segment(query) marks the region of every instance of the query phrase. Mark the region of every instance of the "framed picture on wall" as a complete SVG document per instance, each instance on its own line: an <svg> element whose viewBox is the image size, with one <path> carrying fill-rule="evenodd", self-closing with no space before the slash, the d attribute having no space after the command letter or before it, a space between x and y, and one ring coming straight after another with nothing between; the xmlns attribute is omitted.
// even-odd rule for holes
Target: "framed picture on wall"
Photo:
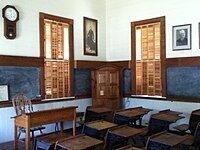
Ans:
<svg viewBox="0 0 200 150"><path fill-rule="evenodd" d="M187 24L183 25L173 26L173 38L172 36L173 44L173 50L187 50L191 49L191 24Z"/></svg>
<svg viewBox="0 0 200 150"><path fill-rule="evenodd" d="M9 96L8 91L9 93L8 86L9 85L0 85L0 101L8 101L9 100Z"/></svg>
<svg viewBox="0 0 200 150"><path fill-rule="evenodd" d="M84 30L84 55L90 55L97 56L98 54L98 40L97 36L98 38L97 32L98 28L97 27L97 20L85 17L84 18L84 28L83 26Z"/></svg>
<svg viewBox="0 0 200 150"><path fill-rule="evenodd" d="M198 27L199 29L199 50L200 48L200 22Z"/></svg>

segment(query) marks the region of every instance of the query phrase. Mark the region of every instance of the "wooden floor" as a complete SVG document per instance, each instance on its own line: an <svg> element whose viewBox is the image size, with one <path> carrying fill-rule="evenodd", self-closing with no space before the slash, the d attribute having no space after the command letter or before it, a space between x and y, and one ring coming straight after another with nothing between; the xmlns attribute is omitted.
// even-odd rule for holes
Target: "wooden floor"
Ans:
<svg viewBox="0 0 200 150"><path fill-rule="evenodd" d="M14 141L9 141L11 142L1 143L0 144L0 150L14 150ZM25 142L21 141L19 141L19 150L25 150ZM72 134L72 129L70 130L66 130L65 133L69 134L69 138ZM76 129L76 134L80 134L81 133L81 129L79 128Z"/></svg>
<svg viewBox="0 0 200 150"><path fill-rule="evenodd" d="M12 141L10 142L8 142L0 144L0 150L14 150L14 142ZM19 150L25 150L25 143L23 142L19 142Z"/></svg>

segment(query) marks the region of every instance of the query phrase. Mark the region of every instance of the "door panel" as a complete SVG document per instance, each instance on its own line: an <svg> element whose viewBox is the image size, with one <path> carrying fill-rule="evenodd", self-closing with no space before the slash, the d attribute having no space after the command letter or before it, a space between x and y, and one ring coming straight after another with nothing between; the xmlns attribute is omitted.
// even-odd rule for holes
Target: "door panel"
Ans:
<svg viewBox="0 0 200 150"><path fill-rule="evenodd" d="M97 80L97 84L106 84L107 80L107 72L103 71L97 71L97 75L96 76Z"/></svg>
<svg viewBox="0 0 200 150"><path fill-rule="evenodd" d="M109 77L109 83L112 84L119 84L119 72L117 71L112 71L108 73L110 74Z"/></svg>

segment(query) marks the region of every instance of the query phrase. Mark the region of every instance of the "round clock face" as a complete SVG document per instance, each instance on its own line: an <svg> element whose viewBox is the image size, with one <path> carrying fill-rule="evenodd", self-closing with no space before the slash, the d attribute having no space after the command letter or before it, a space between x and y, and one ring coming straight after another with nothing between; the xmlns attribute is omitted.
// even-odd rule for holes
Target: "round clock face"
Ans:
<svg viewBox="0 0 200 150"><path fill-rule="evenodd" d="M15 9L13 8L7 8L5 11L5 16L7 19L11 21L15 21L17 18L17 13Z"/></svg>

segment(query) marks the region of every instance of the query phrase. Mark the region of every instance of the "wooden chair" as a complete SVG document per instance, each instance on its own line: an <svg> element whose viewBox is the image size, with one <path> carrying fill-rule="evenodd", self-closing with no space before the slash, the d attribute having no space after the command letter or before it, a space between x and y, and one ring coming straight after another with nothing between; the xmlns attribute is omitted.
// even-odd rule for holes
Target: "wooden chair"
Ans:
<svg viewBox="0 0 200 150"><path fill-rule="evenodd" d="M15 110L17 116L18 115L25 113L29 113L33 112L33 108L31 102L31 100L27 98L27 96L26 95L22 93L19 93L15 95L12 100L13 106ZM33 146L35 145L35 137L34 132L36 131L40 131L41 134L43 134L42 130L46 128L42 126L38 126L38 127L31 128L30 131L32 136ZM18 138L19 140L21 133L26 133L26 130L22 127L19 128Z"/></svg>
<svg viewBox="0 0 200 150"><path fill-rule="evenodd" d="M181 146L182 149L185 150L189 150L190 148L194 148L196 150L200 150L200 122L199 122L196 128L194 136L190 135L189 135L187 140L183 142L183 144Z"/></svg>
<svg viewBox="0 0 200 150"><path fill-rule="evenodd" d="M183 124L173 127L182 133L184 133L189 130L190 131L192 135L194 135L196 127L198 123L199 121L200 123L200 116L195 114L195 113L200 111L200 109L192 111L189 121L189 124Z"/></svg>

